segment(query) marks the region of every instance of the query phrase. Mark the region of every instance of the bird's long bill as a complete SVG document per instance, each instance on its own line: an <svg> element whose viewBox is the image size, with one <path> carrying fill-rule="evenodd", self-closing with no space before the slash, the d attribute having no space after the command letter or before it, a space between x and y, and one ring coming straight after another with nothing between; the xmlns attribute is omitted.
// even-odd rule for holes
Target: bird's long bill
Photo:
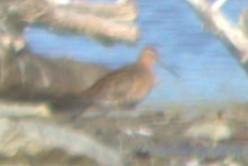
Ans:
<svg viewBox="0 0 248 166"><path fill-rule="evenodd" d="M162 68L166 70L172 74L172 75L176 77L180 77L180 75L172 68L170 68L158 61L157 60L157 64Z"/></svg>

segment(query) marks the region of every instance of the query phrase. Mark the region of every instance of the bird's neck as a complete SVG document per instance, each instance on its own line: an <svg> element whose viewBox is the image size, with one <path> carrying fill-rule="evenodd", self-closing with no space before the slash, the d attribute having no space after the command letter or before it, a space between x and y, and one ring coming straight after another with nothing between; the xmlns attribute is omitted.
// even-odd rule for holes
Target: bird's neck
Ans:
<svg viewBox="0 0 248 166"><path fill-rule="evenodd" d="M152 64L145 61L139 61L138 64L140 66L143 68L145 69L143 70L150 71L148 72L153 73Z"/></svg>

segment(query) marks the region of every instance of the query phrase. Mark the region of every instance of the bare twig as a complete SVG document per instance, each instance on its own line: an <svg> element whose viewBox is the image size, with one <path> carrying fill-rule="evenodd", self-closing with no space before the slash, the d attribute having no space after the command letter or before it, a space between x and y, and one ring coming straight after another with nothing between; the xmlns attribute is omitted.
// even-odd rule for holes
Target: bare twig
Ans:
<svg viewBox="0 0 248 166"><path fill-rule="evenodd" d="M241 65L246 71L248 74L248 69L247 65L248 59L248 40L245 36L242 31L238 26L232 25L228 19L223 15L219 9L223 5L225 1L221 0L219 0L213 4L213 7L211 4L204 0L187 0L188 3L193 9L197 15L202 21L207 29L210 31L223 42L232 53L233 53L234 57L238 59Z"/></svg>

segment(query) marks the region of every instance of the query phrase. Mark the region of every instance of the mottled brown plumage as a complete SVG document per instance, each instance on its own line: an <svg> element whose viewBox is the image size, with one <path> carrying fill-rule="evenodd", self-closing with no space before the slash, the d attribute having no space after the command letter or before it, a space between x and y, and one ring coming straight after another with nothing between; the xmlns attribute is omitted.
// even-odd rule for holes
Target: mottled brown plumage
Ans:
<svg viewBox="0 0 248 166"><path fill-rule="evenodd" d="M82 94L82 98L83 102L89 103L104 109L109 108L128 109L133 107L141 101L149 92L153 86L154 81L154 77L152 67L153 62L157 60L157 54L155 50L151 47L145 47L141 52L137 61L133 64L128 65L124 67L112 72L100 80Z"/></svg>

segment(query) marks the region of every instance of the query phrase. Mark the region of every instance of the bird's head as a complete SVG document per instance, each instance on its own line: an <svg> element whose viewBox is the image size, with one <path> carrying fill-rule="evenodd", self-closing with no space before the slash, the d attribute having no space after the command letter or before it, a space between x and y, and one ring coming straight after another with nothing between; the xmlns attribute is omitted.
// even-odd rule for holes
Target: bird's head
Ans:
<svg viewBox="0 0 248 166"><path fill-rule="evenodd" d="M154 47L150 46L145 46L147 47L143 48L140 54L138 59L138 63L144 65L146 68L151 69L152 64L155 62L157 62L158 65L164 69L168 71L172 74L177 77L179 77L179 74L171 68L169 68L160 62L157 55L158 55L158 54Z"/></svg>
<svg viewBox="0 0 248 166"><path fill-rule="evenodd" d="M138 62L143 64L146 65L150 66L151 65L156 61L157 61L157 51L152 47L148 47L148 46L144 48L143 48L139 56Z"/></svg>

